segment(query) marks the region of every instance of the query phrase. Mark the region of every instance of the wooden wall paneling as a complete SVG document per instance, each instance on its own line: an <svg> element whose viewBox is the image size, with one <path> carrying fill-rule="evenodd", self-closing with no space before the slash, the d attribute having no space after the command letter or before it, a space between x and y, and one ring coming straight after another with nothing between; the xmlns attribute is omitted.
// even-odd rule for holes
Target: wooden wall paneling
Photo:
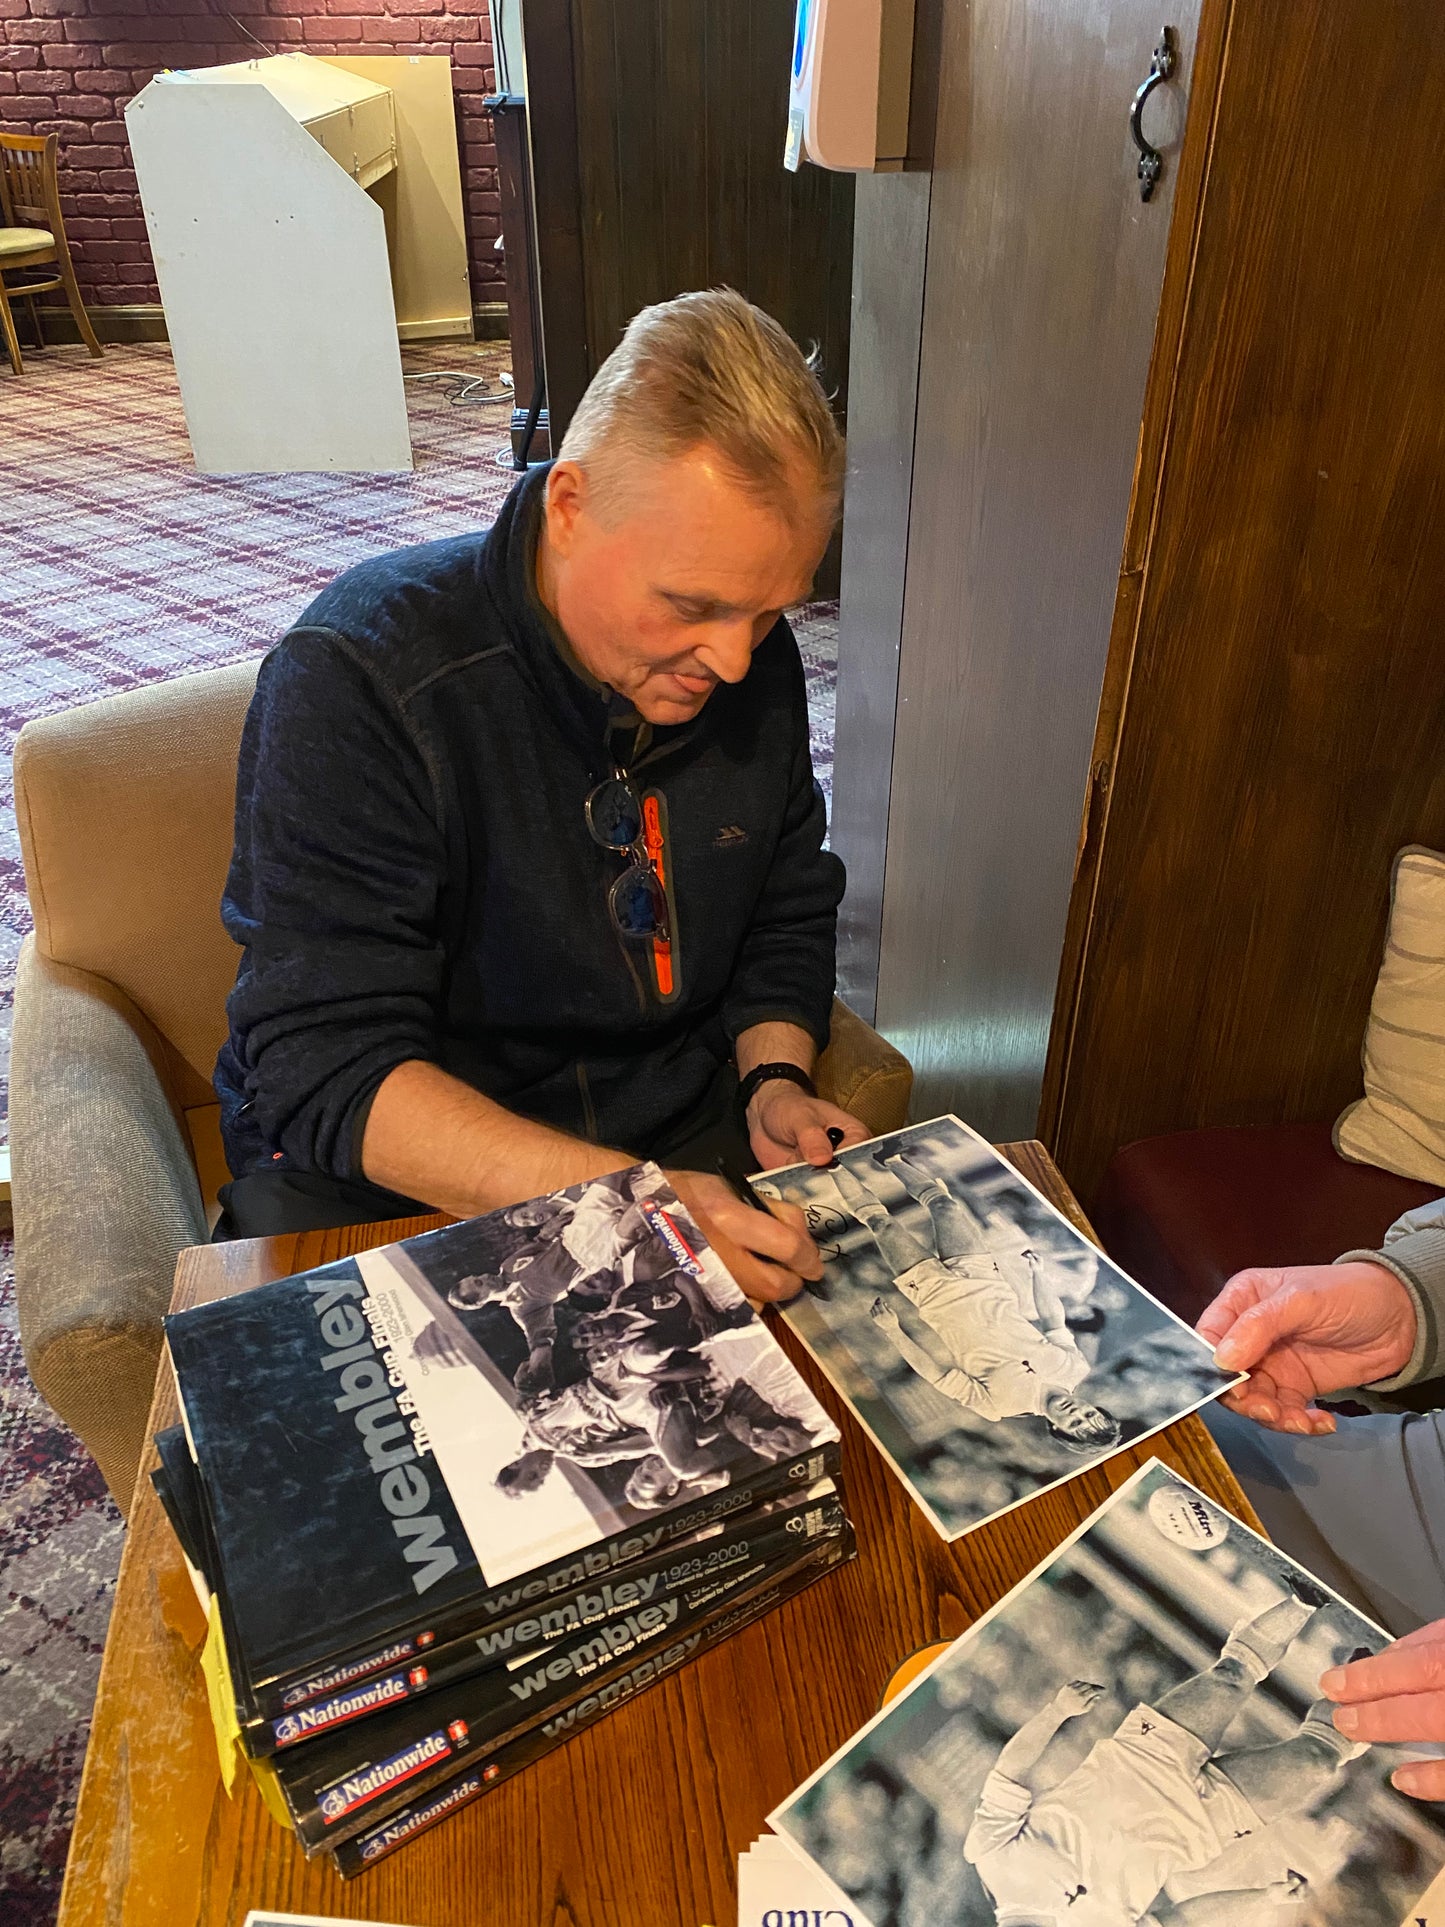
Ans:
<svg viewBox="0 0 1445 1927"><path fill-rule="evenodd" d="M710 273L712 260L747 263L746 279L751 283L749 248L751 143L743 133L752 104L740 90L724 108L729 122L723 135L710 134L706 211ZM707 9L706 22L710 89L720 86L727 76L752 73L753 8L739 0L733 4Z"/></svg>
<svg viewBox="0 0 1445 1927"><path fill-rule="evenodd" d="M1301 0L1284 35L1272 11L1235 9L1173 410L1055 1146L1065 1172L1086 1199L1116 1146L1159 1130L1328 1118L1359 1090L1358 1050L1382 941L1391 855L1408 840L1445 847L1445 373L1437 346L1445 337L1445 59L1433 0L1363 10Z"/></svg>
<svg viewBox="0 0 1445 1927"><path fill-rule="evenodd" d="M615 6L608 0L574 0L579 55L576 135L587 220L586 288L592 373L615 344L627 321L663 280L666 177L661 165L660 121L667 108L662 96L662 14L656 6Z"/></svg>
<svg viewBox="0 0 1445 1927"><path fill-rule="evenodd" d="M846 377L853 179L808 167L792 177L782 168L792 10L777 0L738 0L722 9L698 0L662 0L653 8L618 0L571 0L575 62L575 139L582 201L589 361L594 372L639 307L691 288L728 283L773 313L801 342L819 341L831 381L842 390ZM529 9L552 0L528 0Z"/></svg>
<svg viewBox="0 0 1445 1927"><path fill-rule="evenodd" d="M731 0L722 8L702 0L660 0L648 7L627 0L570 0L567 43L555 21L547 42L551 59L572 59L574 163L582 213L577 239L587 374L594 373L639 308L693 288L730 284L766 309L805 347L819 344L824 379L845 417L854 181L810 167L792 176L782 168L793 13L786 0ZM554 297L542 268L548 336L571 327L570 294ZM527 0L527 11L555 16L562 0ZM582 389L578 386L564 413L553 401L558 438ZM820 593L836 587L837 556L820 575ZM533 89L551 81L530 62ZM552 190L538 178L539 209Z"/></svg>
<svg viewBox="0 0 1445 1927"><path fill-rule="evenodd" d="M1163 179L1147 206L1140 201L1126 114L1160 33L1160 13L1144 0L1115 0L1085 8L1041 8L1024 0L984 0L944 10L908 557L888 837L877 1023L915 1062L919 1114L956 1107L988 1133L1030 1131L1036 1115L1162 277L1199 9L1197 1L1170 12L1182 50L1176 77L1150 105L1150 128L1167 155Z"/></svg>
<svg viewBox="0 0 1445 1927"><path fill-rule="evenodd" d="M718 7L698 9L684 0L663 0L658 10L661 72L657 134L656 177L662 189L660 209L664 268L670 286L680 290L707 286L714 244L709 225L710 200L708 182L716 148L725 144L725 124L721 124L730 79L725 69L719 72L713 61L712 26ZM702 102L702 114L666 110L673 103Z"/></svg>
<svg viewBox="0 0 1445 1927"><path fill-rule="evenodd" d="M1191 110L1181 153L1162 292L1149 370L1117 592L1083 808L1039 1110L1038 1132L1052 1146L1063 1106L1078 1007L1082 964L1092 917L1121 731L1126 710L1148 547L1157 518L1160 481L1180 369L1184 327L1192 285L1234 0L1203 0L1191 84Z"/></svg>
<svg viewBox="0 0 1445 1927"><path fill-rule="evenodd" d="M549 423L553 450L557 448L590 377L582 205L577 136L577 99L573 42L573 0L523 0L522 33L526 67L527 123L533 201L536 280L541 321Z"/></svg>
<svg viewBox="0 0 1445 1927"><path fill-rule="evenodd" d="M783 314L790 281L791 217L794 198L801 193L811 196L819 172L810 166L791 176L782 168L782 150L774 143L778 128L785 134L789 55L779 53L778 22L764 1L748 0L752 20L744 118L734 132L747 142L747 240L744 260L736 265L750 298L789 325ZM772 77L780 65L781 81Z"/></svg>
<svg viewBox="0 0 1445 1927"><path fill-rule="evenodd" d="M523 459L526 426L536 384L543 367L543 355L529 154L525 102L519 93L490 97L497 158L513 384L513 405L509 427L515 460ZM532 440L531 455L540 460L549 453L549 421L543 408Z"/></svg>

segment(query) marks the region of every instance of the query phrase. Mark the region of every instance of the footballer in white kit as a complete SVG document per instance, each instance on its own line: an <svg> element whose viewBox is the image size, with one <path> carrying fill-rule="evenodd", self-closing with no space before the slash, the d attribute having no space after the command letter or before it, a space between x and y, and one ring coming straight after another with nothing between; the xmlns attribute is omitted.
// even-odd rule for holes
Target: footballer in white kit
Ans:
<svg viewBox="0 0 1445 1927"><path fill-rule="evenodd" d="M943 1367L905 1332L897 1313L879 1298L870 1313L912 1370L957 1404L990 1421L1023 1416L1039 1417L1064 1444L1092 1454L1118 1444L1122 1429L1113 1415L1075 1395L1091 1368L1067 1323L1065 1308L1036 1253L1023 1243L1001 1251L968 1205L952 1195L942 1181L897 1152L879 1161L929 1213L934 1249L930 1251L851 1168L840 1161L830 1172L841 1207L870 1231L899 1291L908 1297L953 1361Z"/></svg>
<svg viewBox="0 0 1445 1927"><path fill-rule="evenodd" d="M1171 1877L1205 1868L1223 1852L1280 1816L1309 1807L1345 1762L1361 1751L1333 1727L1330 1701L1316 1701L1290 1739L1231 1752L1219 1750L1231 1723L1317 1611L1316 1599L1291 1594L1233 1631L1214 1666L1162 1694L1158 1706L1137 1705L1108 1737L1099 1740L1076 1768L1043 1793L1028 1785L1060 1730L1099 1701L1104 1689L1088 1681L1071 1681L1007 1743L986 1780L964 1848L994 1904L999 1927L1218 1927L1241 1927L1260 1910L1299 1896L1306 1882L1288 1867L1268 1887L1203 1893L1175 1907L1163 1893Z"/></svg>

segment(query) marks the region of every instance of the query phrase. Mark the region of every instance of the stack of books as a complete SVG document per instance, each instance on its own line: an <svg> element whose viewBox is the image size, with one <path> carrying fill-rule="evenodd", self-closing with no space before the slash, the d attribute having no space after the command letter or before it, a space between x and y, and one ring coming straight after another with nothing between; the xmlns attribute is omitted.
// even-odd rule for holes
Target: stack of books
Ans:
<svg viewBox="0 0 1445 1927"><path fill-rule="evenodd" d="M155 1480L209 1616L208 1673L220 1738L249 1760L270 1804L310 1853L330 1853L344 1875L360 1871L852 1557L853 1539L838 1478L838 1432L655 1166L641 1165L480 1219L442 1229L171 1316L166 1329L185 1424L159 1436Z"/></svg>

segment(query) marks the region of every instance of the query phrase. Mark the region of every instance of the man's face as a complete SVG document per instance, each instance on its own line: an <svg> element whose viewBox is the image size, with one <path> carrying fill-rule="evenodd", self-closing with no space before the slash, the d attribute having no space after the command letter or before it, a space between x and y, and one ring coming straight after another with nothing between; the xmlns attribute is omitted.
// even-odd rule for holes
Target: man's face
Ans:
<svg viewBox="0 0 1445 1927"><path fill-rule="evenodd" d="M679 724L695 718L719 682L738 682L746 675L752 655L785 608L806 598L831 529L831 513L812 478L799 471L794 515L784 518L734 481L714 451L703 444L678 458L638 464L614 513L576 463L560 461L548 477L546 512L537 570L539 596L559 623L582 664L655 724Z"/></svg>
<svg viewBox="0 0 1445 1927"><path fill-rule="evenodd" d="M1097 1407L1079 1400L1064 1392L1054 1392L1046 1402L1046 1415L1058 1429L1083 1444L1100 1442L1118 1429L1112 1420Z"/></svg>

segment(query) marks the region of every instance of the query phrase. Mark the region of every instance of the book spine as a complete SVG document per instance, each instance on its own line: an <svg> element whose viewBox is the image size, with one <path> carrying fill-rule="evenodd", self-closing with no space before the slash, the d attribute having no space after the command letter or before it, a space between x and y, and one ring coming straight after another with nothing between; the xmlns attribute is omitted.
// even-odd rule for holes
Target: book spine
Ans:
<svg viewBox="0 0 1445 1927"><path fill-rule="evenodd" d="M424 1655L433 1646L465 1636L499 1610L499 1604L520 1590L537 1599L556 1589L621 1572L657 1547L669 1545L778 1495L834 1476L841 1466L838 1441L828 1441L760 1471L754 1478L720 1488L693 1503L657 1515L647 1527L633 1526L502 1586L478 1591L435 1620L400 1623L379 1636L340 1647L321 1664L264 1680L246 1678L244 1654L231 1650L239 1697L238 1713L243 1731L251 1730L352 1683L395 1668L401 1659Z"/></svg>
<svg viewBox="0 0 1445 1927"><path fill-rule="evenodd" d="M637 1612L606 1621L463 1682L414 1705L396 1708L320 1744L277 1755L273 1764L298 1836L311 1849L358 1831L403 1803L447 1769L485 1755L587 1693L595 1681L683 1638L729 1603L764 1585L798 1561L798 1547L788 1534L770 1558L693 1587L682 1586ZM833 1500L827 1532L819 1534L803 1557L820 1558L832 1550L849 1529L841 1507Z"/></svg>
<svg viewBox="0 0 1445 1927"><path fill-rule="evenodd" d="M342 1878L353 1878L579 1734L636 1695L764 1617L853 1556L851 1532L834 1543L826 1557L814 1559L768 1583L711 1618L690 1640L674 1642L653 1656L616 1674L563 1712L511 1740L487 1757L443 1778L411 1798L389 1816L329 1848L329 1855Z"/></svg>
<svg viewBox="0 0 1445 1927"><path fill-rule="evenodd" d="M243 1729L243 1742L252 1757L265 1757L382 1709L435 1691L588 1626L646 1606L652 1598L686 1586L692 1588L780 1556L783 1547L835 1530L831 1508L838 1504L837 1488L830 1479L817 1485L781 1494L730 1521L713 1524L683 1541L675 1541L606 1579L583 1579L568 1589L518 1602L518 1592L507 1598L512 1610L471 1629L466 1637L419 1651L408 1641L394 1647L391 1667L269 1721L253 1723Z"/></svg>

